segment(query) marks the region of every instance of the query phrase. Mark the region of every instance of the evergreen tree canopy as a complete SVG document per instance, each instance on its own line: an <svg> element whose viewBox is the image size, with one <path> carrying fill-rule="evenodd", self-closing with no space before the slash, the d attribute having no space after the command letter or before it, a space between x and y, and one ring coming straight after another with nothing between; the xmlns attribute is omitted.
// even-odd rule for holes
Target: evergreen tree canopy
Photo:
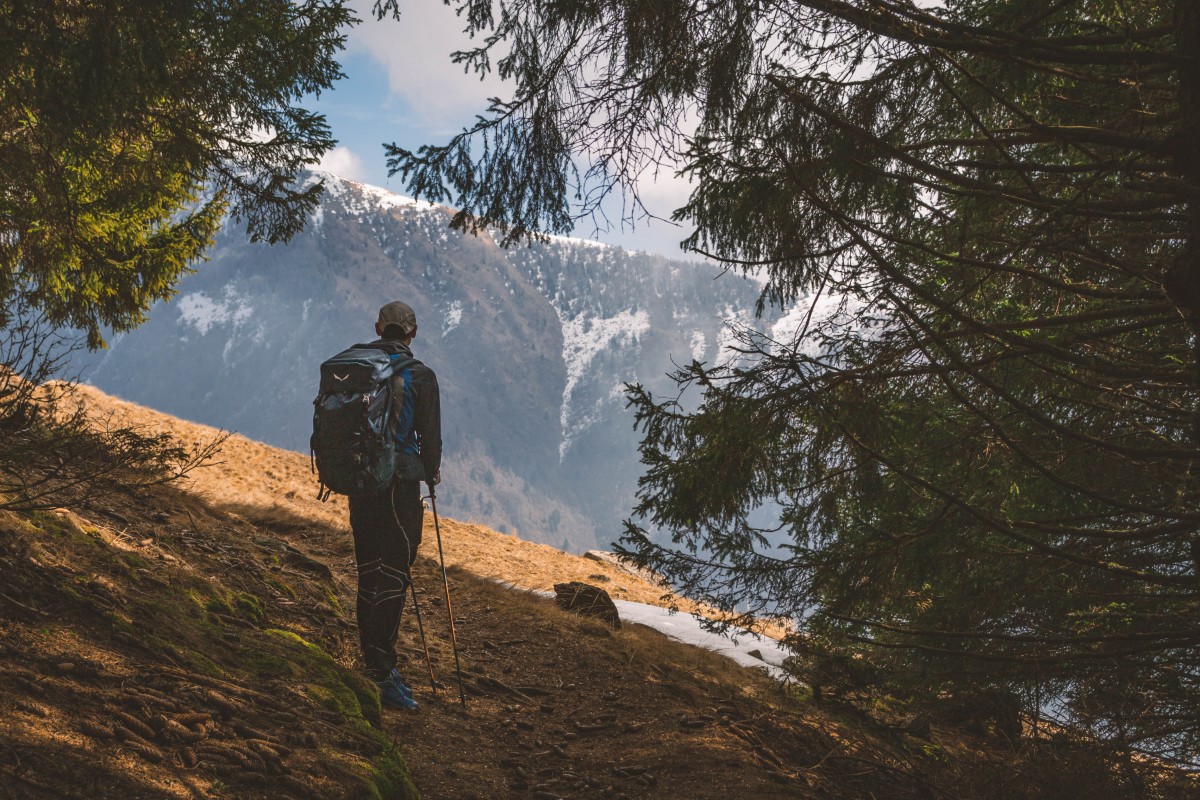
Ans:
<svg viewBox="0 0 1200 800"><path fill-rule="evenodd" d="M328 88L341 74L333 57L343 44L341 29L353 19L342 0L169 0L147 4L133 0L0 0L0 330L6 326L14 300L41 311L51 322L85 329L90 347L102 346L101 326L124 331L140 323L151 303L169 296L176 281L205 252L226 213L246 222L251 237L274 242L296 233L316 203L321 187L294 188L297 173L334 145L323 118L296 105L304 94Z"/></svg>
<svg viewBox="0 0 1200 800"><path fill-rule="evenodd" d="M461 227L507 225L510 238L565 229L613 186L634 190L641 171L674 160L696 187L675 218L695 228L683 246L765 278L761 303L802 309L816 297L833 298L839 312L807 318L792 341L742 333L740 360L726 367L693 363L675 376L697 399L686 403L631 388L646 470L624 542L629 553L691 595L744 615L784 613L802 622L795 646L885 658L897 683L922 692L1004 691L1118 743L1193 758L1200 746L1200 420L1197 352L1200 321L1200 4L1192 0L824 0L611 2L607 0L464 0L460 11L481 46L456 57L470 69L493 69L513 81L513 94L444 146L389 150L392 168L423 196L457 203ZM780 509L778 530L760 531L747 517L761 506Z"/></svg>

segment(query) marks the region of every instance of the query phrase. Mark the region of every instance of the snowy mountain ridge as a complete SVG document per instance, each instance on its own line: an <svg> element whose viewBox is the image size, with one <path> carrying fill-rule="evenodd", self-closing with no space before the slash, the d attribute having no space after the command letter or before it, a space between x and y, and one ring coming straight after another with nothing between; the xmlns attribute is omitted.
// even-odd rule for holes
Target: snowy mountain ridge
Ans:
<svg viewBox="0 0 1200 800"><path fill-rule="evenodd" d="M758 286L712 267L565 237L505 251L486 233L476 237L449 230L450 210L370 186L323 174L327 190L308 228L286 245L253 245L233 227L220 233L208 263L180 283L177 297L154 307L144 327L111 340L111 349L81 363L83 379L109 392L180 417L232 429L278 446L307 451L318 364L353 342L370 340L378 306L399 298L415 307L420 325L413 352L436 370L442 388L446 484L438 493L446 513L577 552L613 542L632 504L640 467L631 415L625 407L624 384L638 382L659 393L673 389L666 376L678 363L719 359L731 319L768 331L773 322L752 319Z"/></svg>

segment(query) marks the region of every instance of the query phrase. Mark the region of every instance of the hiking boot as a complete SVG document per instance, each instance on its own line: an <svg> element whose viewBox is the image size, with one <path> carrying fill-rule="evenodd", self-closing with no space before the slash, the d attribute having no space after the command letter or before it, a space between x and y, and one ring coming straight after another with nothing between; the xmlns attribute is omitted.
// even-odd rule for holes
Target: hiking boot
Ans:
<svg viewBox="0 0 1200 800"><path fill-rule="evenodd" d="M412 689L407 685L405 683L401 674L397 669L393 668L388 677L398 688L402 694L411 699L413 695Z"/></svg>
<svg viewBox="0 0 1200 800"><path fill-rule="evenodd" d="M400 679L399 675L395 670L384 680L374 682L380 692L381 704L410 711L416 711L420 705L412 698L411 691Z"/></svg>

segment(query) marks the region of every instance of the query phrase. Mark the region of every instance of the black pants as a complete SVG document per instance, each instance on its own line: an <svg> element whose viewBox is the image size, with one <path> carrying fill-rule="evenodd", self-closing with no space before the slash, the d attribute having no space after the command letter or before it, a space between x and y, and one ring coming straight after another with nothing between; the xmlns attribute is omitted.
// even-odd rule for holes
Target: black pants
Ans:
<svg viewBox="0 0 1200 800"><path fill-rule="evenodd" d="M379 495L350 497L350 521L354 538L358 578L357 617L362 653L368 676L377 680L385 678L396 664L395 646L406 594L411 583L410 572L422 535L423 513L419 481L396 481L390 492Z"/></svg>

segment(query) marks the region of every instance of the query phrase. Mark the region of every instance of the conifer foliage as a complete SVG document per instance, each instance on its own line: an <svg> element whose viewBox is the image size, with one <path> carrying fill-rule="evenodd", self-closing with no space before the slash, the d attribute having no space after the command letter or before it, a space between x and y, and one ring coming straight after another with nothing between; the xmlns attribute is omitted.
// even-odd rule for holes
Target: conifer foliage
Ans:
<svg viewBox="0 0 1200 800"><path fill-rule="evenodd" d="M137 326L152 303L169 296L177 279L205 252L226 213L246 222L251 237L274 242L296 233L316 203L320 187L295 188L296 173L334 145L324 119L298 105L303 95L328 88L341 73L333 57L343 44L341 29L353 19L342 0L168 0L150 3L133 0L5 0L0 5L0 330L7 326L13 300L44 312L52 324L84 328L91 348L103 345L102 325L120 331Z"/></svg>
<svg viewBox="0 0 1200 800"><path fill-rule="evenodd" d="M795 309L823 297L827 308L802 319L794 340L742 334L739 360L725 366L694 363L678 371L684 401L631 389L646 470L624 544L633 556L691 594L746 615L781 612L803 621L796 645L852 659L862 647L890 663L892 679L916 693L1005 692L1119 744L1189 757L1200 749L1200 364L1200 5L1192 0L820 0L661 2L466 0L460 10L481 46L457 56L469 69L494 69L513 81L513 94L444 146L390 150L392 167L418 192L460 205L460 226L509 225L510 238L564 228L614 186L633 190L641 171L674 159L695 182L692 197L675 217L695 229L684 247L766 278L761 302ZM763 531L747 521L756 507L778 510L778 528Z"/></svg>

